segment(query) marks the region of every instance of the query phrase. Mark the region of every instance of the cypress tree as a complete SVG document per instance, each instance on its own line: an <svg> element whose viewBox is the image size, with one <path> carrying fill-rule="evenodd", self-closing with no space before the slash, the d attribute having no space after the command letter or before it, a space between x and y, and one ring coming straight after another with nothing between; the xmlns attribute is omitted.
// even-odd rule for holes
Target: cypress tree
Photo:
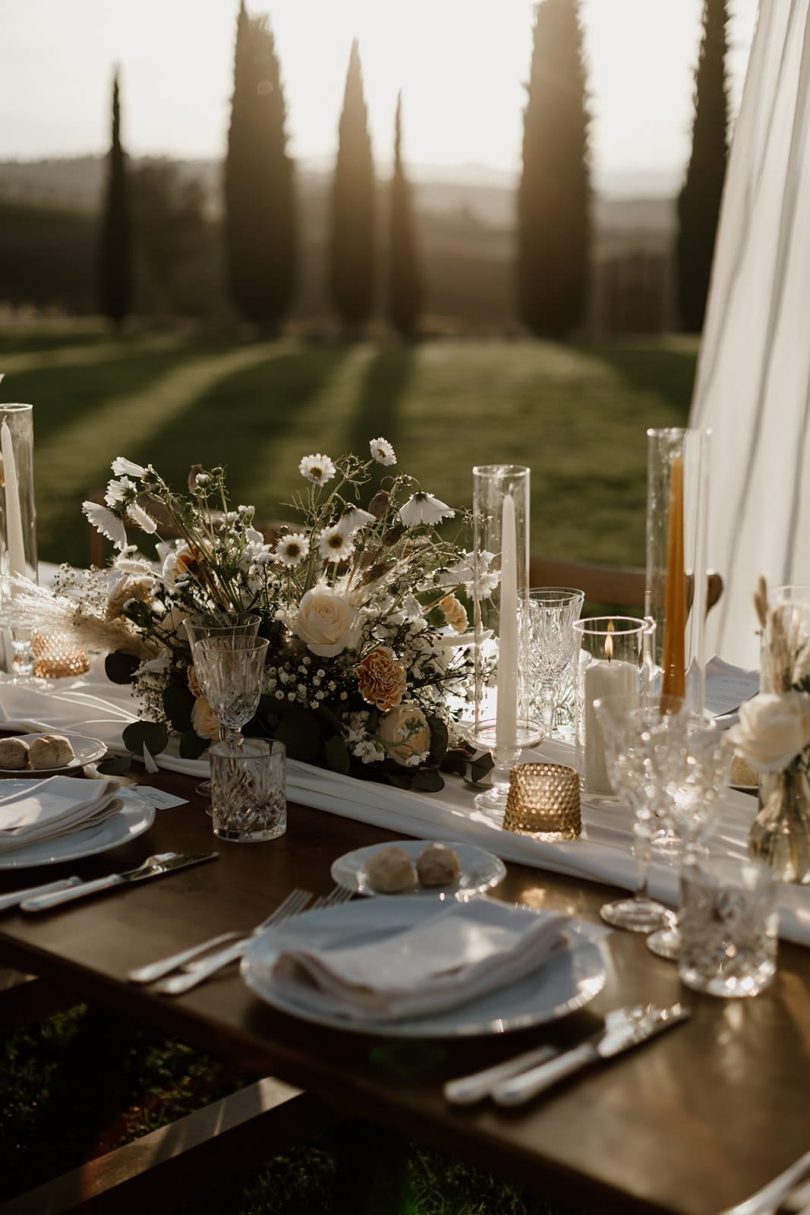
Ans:
<svg viewBox="0 0 810 1215"><path fill-rule="evenodd" d="M121 139L121 120L119 75L116 69L113 84L112 107L112 130L105 198L102 216L99 265L100 275L100 311L119 329L130 311L132 287L131 265L132 261L131 234L126 158Z"/></svg>
<svg viewBox="0 0 810 1215"><path fill-rule="evenodd" d="M394 163L390 191L390 234L388 276L388 311L391 324L406 339L412 339L417 332L422 294L412 209L411 190L403 167L401 141L402 100L400 91L397 100L394 141Z"/></svg>
<svg viewBox="0 0 810 1215"><path fill-rule="evenodd" d="M685 181L678 199L678 235L676 249L676 278L679 310L683 328L690 332L700 332L703 325L727 159L728 101L725 68L727 9L726 0L704 0L703 32L695 81L695 108L692 148Z"/></svg>
<svg viewBox="0 0 810 1215"><path fill-rule="evenodd" d="M533 333L560 339L583 322L587 304L590 249L588 130L585 71L578 0L543 0L536 8L531 65L524 118L522 174L518 194L517 281L519 316Z"/></svg>
<svg viewBox="0 0 810 1215"><path fill-rule="evenodd" d="M265 17L250 17L241 1L237 21L233 94L224 176L225 215L224 226L227 278L230 298L242 316L270 336L277 333L290 309L294 298L297 263L293 164L286 151L286 108L273 36Z"/></svg>
<svg viewBox="0 0 810 1215"><path fill-rule="evenodd" d="M367 321L372 310L374 291L374 172L357 39L352 43L339 128L339 143L333 184L331 249L331 290L335 308L344 326L350 331L356 331Z"/></svg>

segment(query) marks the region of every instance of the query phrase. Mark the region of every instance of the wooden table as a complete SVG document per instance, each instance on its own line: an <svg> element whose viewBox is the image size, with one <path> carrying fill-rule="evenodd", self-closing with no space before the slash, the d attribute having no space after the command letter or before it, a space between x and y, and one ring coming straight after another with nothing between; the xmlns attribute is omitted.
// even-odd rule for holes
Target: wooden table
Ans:
<svg viewBox="0 0 810 1215"><path fill-rule="evenodd" d="M427 1043L384 1040L314 1027L269 1009L244 987L234 969L181 998L164 998L126 982L127 970L228 928L251 928L296 885L321 894L331 888L331 860L351 848L391 838L389 832L290 804L288 833L282 840L248 846L217 843L220 860L36 917L8 911L0 919L0 962L63 985L78 1000L102 1002L248 1068L254 1068L307 1090L338 1110L380 1122L587 1210L711 1215L756 1189L810 1146L810 951L781 944L778 976L772 988L752 1001L726 1001L685 993L695 1012L689 1023L554 1090L527 1108L505 1113L487 1102L464 1112L447 1106L440 1091L444 1080L510 1056L544 1040L571 1044L598 1027L605 1012L618 1005L651 1000L669 1004L684 996L674 966L654 958L636 935L618 932L609 939L613 963L606 988L587 1009L551 1027L486 1039ZM159 812L154 827L140 839L114 852L55 869L25 871L25 881L44 880L69 870L90 877L133 866L155 851L204 851L213 847L209 821L187 778L161 774L154 783L192 799L186 806ZM596 919L607 888L512 864L496 896ZM0 890L21 885L19 874L3 875Z"/></svg>

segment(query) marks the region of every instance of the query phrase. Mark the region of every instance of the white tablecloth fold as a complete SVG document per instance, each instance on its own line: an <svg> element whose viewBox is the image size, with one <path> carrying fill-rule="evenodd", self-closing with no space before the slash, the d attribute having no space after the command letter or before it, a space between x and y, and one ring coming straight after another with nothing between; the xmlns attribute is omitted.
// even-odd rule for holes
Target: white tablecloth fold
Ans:
<svg viewBox="0 0 810 1215"><path fill-rule="evenodd" d="M575 877L580 877L632 890L637 876L632 855L632 814L626 806L604 799L583 800L583 839L550 844L502 830L500 823L473 807L474 791L456 777L448 777L444 791L429 795L394 788L290 761L288 768L288 798L331 813L420 838L451 841L464 840L490 850L503 859ZM5 725L36 730L65 730L101 738L113 752L124 753L121 729L137 717L137 705L128 686L110 685L102 673L91 673L78 679L54 681L54 687L39 689L0 682L0 717ZM732 855L745 856L747 835L757 803L748 795L730 789L724 794L714 837ZM810 947L810 887L784 886L779 890L780 936ZM679 901L677 865L670 858L655 853L649 876L652 895L675 907ZM155 758L167 770L203 777L208 774L207 760L185 760L169 750ZM548 743L539 748L539 757L570 764L573 752L565 744Z"/></svg>

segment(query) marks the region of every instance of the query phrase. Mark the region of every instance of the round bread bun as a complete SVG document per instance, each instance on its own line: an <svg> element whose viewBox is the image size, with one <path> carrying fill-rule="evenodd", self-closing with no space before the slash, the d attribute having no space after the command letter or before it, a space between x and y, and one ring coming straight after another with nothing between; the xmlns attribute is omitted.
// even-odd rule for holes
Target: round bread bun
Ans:
<svg viewBox="0 0 810 1215"><path fill-rule="evenodd" d="M416 884L416 871L407 853L402 848L392 845L382 849L371 857L366 866L366 875L370 884L374 889L384 893L396 893L413 888Z"/></svg>
<svg viewBox="0 0 810 1215"><path fill-rule="evenodd" d="M31 741L28 748L30 767L34 769L50 769L58 767L58 751L55 745L45 737L39 737Z"/></svg>
<svg viewBox="0 0 810 1215"><path fill-rule="evenodd" d="M452 884L457 881L460 871L460 865L458 857L454 850L445 845L438 843L433 843L426 847L417 859L416 866L418 877L421 885L425 887L434 887Z"/></svg>
<svg viewBox="0 0 810 1215"><path fill-rule="evenodd" d="M73 747L69 740L62 735L48 735L44 736L45 740L52 744L56 751L57 757L55 766L67 766L75 757L75 752Z"/></svg>
<svg viewBox="0 0 810 1215"><path fill-rule="evenodd" d="M18 738L2 738L0 742L0 768L11 770L22 770L27 768L29 757L29 748L26 742Z"/></svg>

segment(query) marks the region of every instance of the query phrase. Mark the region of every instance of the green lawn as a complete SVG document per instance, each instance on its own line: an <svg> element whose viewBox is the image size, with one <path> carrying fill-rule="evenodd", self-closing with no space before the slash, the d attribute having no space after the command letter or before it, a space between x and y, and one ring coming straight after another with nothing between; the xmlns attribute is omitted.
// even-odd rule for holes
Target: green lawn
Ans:
<svg viewBox="0 0 810 1215"><path fill-rule="evenodd" d="M395 444L401 467L418 477L426 488L451 504L469 505L473 464L506 461L531 464L533 475L532 549L538 552L616 562L642 563L646 483L646 427L685 423L696 362L696 342L682 337L573 347L523 340L441 340L410 347L391 344L308 344L297 341L237 345L176 335L147 334L118 339L88 325L6 329L0 336L1 399L34 402L41 557L86 563L87 537L79 507L82 497L105 484L110 460L118 454L153 464L181 485L190 463L225 463L236 499L255 504L260 518L278 517L298 481L297 462L307 452L365 452L368 439L382 434Z"/></svg>

